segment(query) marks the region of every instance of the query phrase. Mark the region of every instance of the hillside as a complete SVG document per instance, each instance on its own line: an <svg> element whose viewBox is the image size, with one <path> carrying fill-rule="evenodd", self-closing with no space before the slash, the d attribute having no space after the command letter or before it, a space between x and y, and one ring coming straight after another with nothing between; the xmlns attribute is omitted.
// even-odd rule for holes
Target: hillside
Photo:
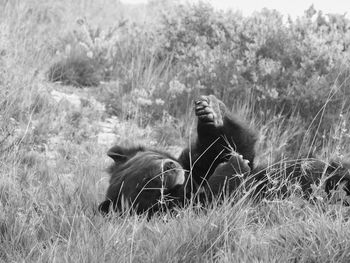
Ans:
<svg viewBox="0 0 350 263"><path fill-rule="evenodd" d="M283 200L276 198L254 203L246 197L229 199L222 203L203 208L194 203L188 207L156 216L148 221L145 215L127 215L105 219L97 212L97 206L104 197L108 181L106 169L111 163L105 152L115 143L127 145L142 144L167 150L176 155L191 139L195 126L192 101L200 94L215 94L258 131L257 163L270 163L282 156L292 156L307 152L322 160L334 159L347 162L349 157L350 21L338 14L323 15L312 7L296 20L285 23L278 11L264 10L249 17L236 13L217 12L207 4L180 5L175 1L153 1L136 9L115 1L51 1L30 0L26 1L0 1L0 262L336 262L350 262L350 246L349 208L325 197L315 187L313 203L303 199L297 191L291 190L290 196Z"/></svg>

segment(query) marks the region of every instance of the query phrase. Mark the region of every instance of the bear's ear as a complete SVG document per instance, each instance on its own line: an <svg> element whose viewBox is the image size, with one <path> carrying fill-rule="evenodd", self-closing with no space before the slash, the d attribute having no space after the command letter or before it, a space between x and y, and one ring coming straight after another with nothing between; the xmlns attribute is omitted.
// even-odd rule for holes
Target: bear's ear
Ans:
<svg viewBox="0 0 350 263"><path fill-rule="evenodd" d="M127 148L121 146L115 145L117 146L114 146L108 150L107 155L111 158L117 163L121 163L125 162L137 154L138 152L143 151L144 151L144 148L140 146L139 147L135 147Z"/></svg>
<svg viewBox="0 0 350 263"><path fill-rule="evenodd" d="M112 203L110 200L106 200L104 201L99 205L98 210L103 216L106 216L109 212L110 207Z"/></svg>

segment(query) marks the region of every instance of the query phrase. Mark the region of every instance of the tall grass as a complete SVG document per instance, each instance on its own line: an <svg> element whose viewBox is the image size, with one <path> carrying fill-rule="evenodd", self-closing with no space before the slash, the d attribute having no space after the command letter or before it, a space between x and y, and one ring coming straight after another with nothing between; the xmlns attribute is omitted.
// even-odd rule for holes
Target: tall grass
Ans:
<svg viewBox="0 0 350 263"><path fill-rule="evenodd" d="M95 135L95 124L105 117L87 104L80 111L69 105L55 103L50 94L51 89L65 89L45 81L44 74L55 57L57 39L70 27L74 26L77 18L85 17L97 23L112 23L116 16L121 16L124 7L114 1L46 1L33 0L29 1L0 1L0 226L0 261L5 262L349 262L350 242L349 211L347 207L319 203L315 205L293 196L285 200L264 201L255 205L246 197L228 199L207 209L192 206L179 210L175 213L165 213L148 220L145 215L127 215L122 217L102 218L96 210L98 202L103 199L108 180L104 170L110 162L105 155L106 147L97 145ZM257 150L260 163L271 162L287 148L301 132L298 117L285 120L278 115L263 122L252 117L252 105L247 102L237 103L232 111L250 118L261 134ZM156 65L156 61L145 57L141 48L133 54L130 78L129 91L136 90L143 84L143 90L151 90L153 85L168 77L169 64ZM343 124L349 119L348 113L343 113L339 118L339 123L325 140L323 157L327 158L334 152L348 152L348 132ZM129 115L125 111L121 116L120 127L115 128L120 137L119 142L131 134L142 138L146 143L166 135L165 132L155 135L147 128L142 130L133 119L126 121ZM186 145L190 132L194 125L190 100L186 102L188 115L180 126L182 131L174 135L176 144ZM94 89L92 93L100 98L108 94L104 88L110 84L110 92L120 89L121 97L124 91L118 85L113 83ZM132 105L135 112L142 115L142 101ZM162 115L163 124L158 129L170 125ZM51 141L59 138L58 144ZM115 101L117 105L126 101Z"/></svg>

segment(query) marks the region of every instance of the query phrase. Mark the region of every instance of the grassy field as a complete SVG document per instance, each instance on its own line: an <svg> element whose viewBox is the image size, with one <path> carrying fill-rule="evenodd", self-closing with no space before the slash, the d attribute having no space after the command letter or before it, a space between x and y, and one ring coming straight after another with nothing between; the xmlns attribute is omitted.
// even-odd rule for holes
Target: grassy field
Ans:
<svg viewBox="0 0 350 263"><path fill-rule="evenodd" d="M117 81L103 82L97 87L79 88L48 82L46 73L57 57L58 44L67 33L75 27L78 19L84 17L94 25L112 24L115 19L133 17L138 12L111 1L30 1L0 1L0 244L0 262L350 262L350 239L349 208L319 198L312 204L294 194L284 200L275 199L253 204L248 198L230 199L219 205L215 204L206 209L191 205L174 213L165 213L148 220L144 215L130 215L121 217L103 218L97 211L97 204L103 200L108 182L108 176L105 170L111 162L105 153L113 142L126 143L136 142L159 147L177 153L187 144L195 125L190 99L184 117L177 122L170 122L171 118L164 113L157 124L138 117L142 112L141 107L134 109L132 117L126 111L119 115L108 134L103 134L104 127L120 101L110 99L111 94L122 94L121 84ZM253 114L254 98L244 100L237 100L232 109L249 120L259 132L259 140L257 148L257 163L269 163L284 153L296 136L303 139L301 151L312 149L315 136L312 131L301 128L300 119L294 118L287 119L275 113L263 121ZM157 65L145 58L141 48L133 63L131 89L137 95L138 87L151 88L154 83L164 81L170 74L169 65ZM319 157L325 160L333 158L345 158L350 148L345 139L350 137L347 128L349 116L346 112L338 115L329 134L325 134ZM318 115L324 116L326 112L322 109ZM138 100L144 106L148 101Z"/></svg>

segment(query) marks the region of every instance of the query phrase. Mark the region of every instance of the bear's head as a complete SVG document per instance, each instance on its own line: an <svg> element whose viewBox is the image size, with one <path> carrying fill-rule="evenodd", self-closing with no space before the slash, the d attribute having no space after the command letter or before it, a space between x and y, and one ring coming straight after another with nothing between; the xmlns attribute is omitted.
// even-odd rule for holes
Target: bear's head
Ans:
<svg viewBox="0 0 350 263"><path fill-rule="evenodd" d="M157 211L164 205L181 198L181 193L185 180L185 171L177 160L169 154L165 152L143 147L138 147L126 148L118 146L114 146L108 151L107 155L114 160L114 164L109 169L110 177L110 184L107 191L106 200L100 204L99 211L106 215L109 212L111 207L115 210L120 211L125 211L129 208L135 209L137 213L142 213L148 211L153 212Z"/></svg>

